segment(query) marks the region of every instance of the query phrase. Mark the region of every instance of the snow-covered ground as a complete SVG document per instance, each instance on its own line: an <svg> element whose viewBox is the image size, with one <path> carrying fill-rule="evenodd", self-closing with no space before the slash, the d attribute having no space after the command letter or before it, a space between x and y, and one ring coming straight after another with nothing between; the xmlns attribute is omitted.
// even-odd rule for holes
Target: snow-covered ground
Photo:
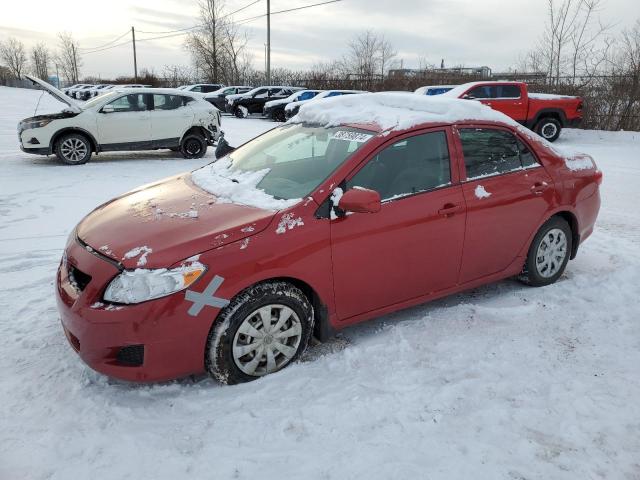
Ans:
<svg viewBox="0 0 640 480"><path fill-rule="evenodd" d="M376 320L345 331L339 340L312 348L305 361L251 384L223 387L206 377L144 387L113 381L88 369L68 346L57 317L53 292L54 275L67 234L81 217L103 201L138 185L202 165L208 160L185 160L167 152L99 155L85 166L67 167L52 160L19 152L15 124L32 113L40 92L0 88L0 480L89 478L94 479L258 478L361 479L640 479L640 193L640 134L567 131L557 145L592 153L604 173L603 205L596 231L558 284L542 289L528 288L515 281L505 281ZM223 118L223 127L232 146L275 125L267 120ZM40 112L57 108L45 94Z"/></svg>

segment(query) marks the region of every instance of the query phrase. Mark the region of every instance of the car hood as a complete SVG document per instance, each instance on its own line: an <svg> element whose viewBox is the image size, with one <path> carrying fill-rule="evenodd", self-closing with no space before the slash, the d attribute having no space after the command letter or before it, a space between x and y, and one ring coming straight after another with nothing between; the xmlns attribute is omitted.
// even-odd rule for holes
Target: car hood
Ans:
<svg viewBox="0 0 640 480"><path fill-rule="evenodd" d="M284 105L295 102L292 100L287 97L287 98L276 100L269 101L265 103L265 108L271 108L280 105Z"/></svg>
<svg viewBox="0 0 640 480"><path fill-rule="evenodd" d="M272 220L276 212L230 203L218 203L216 197L192 184L190 173L185 173L131 191L100 206L83 219L77 228L77 237L94 250L120 263L127 269L144 268L166 268L186 258L245 238L264 230Z"/></svg>
<svg viewBox="0 0 640 480"><path fill-rule="evenodd" d="M81 113L81 109L76 102L66 95L61 91L48 83L38 78L34 77L30 75L25 75L32 83L36 84L45 90L55 98L68 106L68 110L74 113Z"/></svg>

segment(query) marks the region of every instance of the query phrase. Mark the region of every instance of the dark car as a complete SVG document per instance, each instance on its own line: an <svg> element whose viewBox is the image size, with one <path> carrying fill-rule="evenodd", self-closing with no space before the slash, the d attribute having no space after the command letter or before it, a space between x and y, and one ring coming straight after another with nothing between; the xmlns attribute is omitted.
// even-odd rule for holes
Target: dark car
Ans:
<svg viewBox="0 0 640 480"><path fill-rule="evenodd" d="M243 118L252 113L262 113L265 104L269 101L287 98L295 92L303 89L303 87L279 86L261 86L253 89L243 95L227 98L227 111L233 114L239 118Z"/></svg>
<svg viewBox="0 0 640 480"><path fill-rule="evenodd" d="M194 84L190 85L184 85L177 88L181 90L196 92L199 93L210 93L218 90L224 87L224 84Z"/></svg>
<svg viewBox="0 0 640 480"><path fill-rule="evenodd" d="M286 121L285 112L285 107L292 103L305 101L314 98L317 94L321 93L321 90L301 90L294 93L290 96L283 99L273 100L266 102L263 111L263 115L273 120L282 122Z"/></svg>
<svg viewBox="0 0 640 480"><path fill-rule="evenodd" d="M297 102L288 104L284 109L285 111L285 119L288 119L296 115L302 105L311 101L318 101L324 99L338 96L358 94L366 93L368 92L357 90L327 90L321 92L314 97L310 99L304 100L300 100Z"/></svg>
<svg viewBox="0 0 640 480"><path fill-rule="evenodd" d="M243 94L248 92L254 88L250 86L230 86L228 87L224 87L205 95L205 100L206 100L220 110L225 112L225 108L226 100L227 96L232 95Z"/></svg>

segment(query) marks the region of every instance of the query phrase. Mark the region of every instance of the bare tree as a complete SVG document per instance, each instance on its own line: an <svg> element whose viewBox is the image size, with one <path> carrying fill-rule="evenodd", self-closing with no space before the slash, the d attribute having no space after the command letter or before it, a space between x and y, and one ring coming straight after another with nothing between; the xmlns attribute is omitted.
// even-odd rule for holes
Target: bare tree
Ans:
<svg viewBox="0 0 640 480"><path fill-rule="evenodd" d="M188 83L192 80L193 76L192 70L188 67L180 65L165 65L163 69L163 77L165 81L169 87L177 87Z"/></svg>
<svg viewBox="0 0 640 480"><path fill-rule="evenodd" d="M199 22L202 26L188 35L186 42L186 48L190 51L196 68L205 76L208 81L214 82L218 82L220 60L221 26L224 4L224 0L199 0Z"/></svg>
<svg viewBox="0 0 640 480"><path fill-rule="evenodd" d="M379 40L379 46L378 46L380 62L380 74L384 77L393 63L396 56L398 52L386 38L383 35Z"/></svg>
<svg viewBox="0 0 640 480"><path fill-rule="evenodd" d="M48 49L44 43L39 43L31 48L31 63L32 71L35 75L37 77L44 80L48 80L49 70L50 53Z"/></svg>
<svg viewBox="0 0 640 480"><path fill-rule="evenodd" d="M22 79L22 74L27 64L27 56L25 52L24 44L18 40L12 37L11 37L6 41L0 43L0 57L14 76L18 79Z"/></svg>
<svg viewBox="0 0 640 480"><path fill-rule="evenodd" d="M79 70L82 65L82 61L80 56L78 43L77 42L70 33L64 32L58 33L59 43L59 50L57 58L58 63L67 82L76 83L79 81Z"/></svg>
<svg viewBox="0 0 640 480"><path fill-rule="evenodd" d="M559 85L561 77L568 76L573 84L578 83L579 78L586 78L587 83L603 64L610 44L605 37L611 26L603 24L597 15L607 0L547 0L548 22L536 48L525 56L523 66L534 71L545 71L551 85Z"/></svg>

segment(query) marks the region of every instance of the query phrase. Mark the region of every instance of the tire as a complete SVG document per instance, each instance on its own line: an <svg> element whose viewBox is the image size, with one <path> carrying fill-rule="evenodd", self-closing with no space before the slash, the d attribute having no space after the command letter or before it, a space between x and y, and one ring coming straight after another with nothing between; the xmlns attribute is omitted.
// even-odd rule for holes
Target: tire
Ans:
<svg viewBox="0 0 640 480"><path fill-rule="evenodd" d="M313 308L308 299L300 289L288 283L280 281L274 281L255 285L237 295L221 313L214 323L208 336L205 357L206 369L211 376L223 384L237 384L251 381L280 370L296 361L305 350L313 331ZM264 333L263 315L269 315L270 328ZM291 334L280 338L283 342L278 342L278 334Z"/></svg>
<svg viewBox="0 0 640 480"><path fill-rule="evenodd" d="M68 165L78 165L87 163L91 157L92 153L92 146L90 141L85 135L77 133L72 133L70 134L63 135L56 141L55 148L55 152L60 161Z"/></svg>
<svg viewBox="0 0 640 480"><path fill-rule="evenodd" d="M249 112L247 108L242 106L237 106L239 107L235 107L234 112L233 112L236 117L240 119L246 118L247 117Z"/></svg>
<svg viewBox="0 0 640 480"><path fill-rule="evenodd" d="M204 137L199 134L193 133L185 136L182 141L180 145L180 151L185 159L193 159L202 158L206 154L207 148L207 143Z"/></svg>
<svg viewBox="0 0 640 480"><path fill-rule="evenodd" d="M555 118L548 117L540 120L537 124L535 128L535 132L546 140L550 142L555 142L559 137L561 133L562 127L561 123Z"/></svg>
<svg viewBox="0 0 640 480"><path fill-rule="evenodd" d="M530 247L525 265L519 279L527 285L538 287L554 284L564 272L572 252L572 232L568 223L563 219L556 216L548 220L540 229L534 238Z"/></svg>
<svg viewBox="0 0 640 480"><path fill-rule="evenodd" d="M278 122L285 122L286 120L284 109L283 109L275 111L273 116L274 120Z"/></svg>

